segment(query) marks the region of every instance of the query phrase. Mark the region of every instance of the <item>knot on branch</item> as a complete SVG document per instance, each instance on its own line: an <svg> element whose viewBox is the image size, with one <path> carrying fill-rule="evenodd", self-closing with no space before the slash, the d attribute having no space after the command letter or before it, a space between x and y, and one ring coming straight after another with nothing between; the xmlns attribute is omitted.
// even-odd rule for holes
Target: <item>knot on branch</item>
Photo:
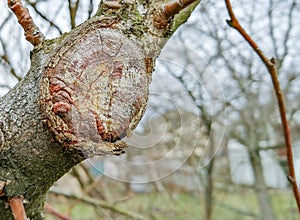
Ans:
<svg viewBox="0 0 300 220"><path fill-rule="evenodd" d="M42 79L41 94L41 106L45 114L50 128L54 133L57 140L65 146L79 148L92 154L119 154L123 152L126 144L120 140L129 134L137 125L145 110L148 96L148 89L151 76L147 71L144 56L142 52L133 41L129 40L116 30L105 28L97 28L87 24L68 36L54 52Z"/></svg>

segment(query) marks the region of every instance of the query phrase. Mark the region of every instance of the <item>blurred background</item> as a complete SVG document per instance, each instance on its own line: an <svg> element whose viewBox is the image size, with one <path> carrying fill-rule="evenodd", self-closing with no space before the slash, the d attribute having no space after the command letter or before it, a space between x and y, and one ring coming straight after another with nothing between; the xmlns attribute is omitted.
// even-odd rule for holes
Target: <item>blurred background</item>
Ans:
<svg viewBox="0 0 300 220"><path fill-rule="evenodd" d="M297 209L290 186L287 180L287 165L285 147L277 105L269 75L261 62L237 32L227 26L226 21L229 18L223 1L203 0L190 18L170 39L157 60L146 113L131 137L126 140L129 146L127 154L117 157L98 157L88 159L71 170L50 189L47 199L46 212L46 219L143 219L243 219L247 220L258 219L298 219ZM250 1L231 1L237 17L268 57L275 57L278 63L279 77L286 100L288 119L290 123L294 150L295 167L298 183L300 182L300 77L298 68L300 61L300 0L264 0ZM32 47L24 38L22 29L8 9L5 0L0 0L0 96L4 95L25 76L30 67L30 51ZM34 20L48 39L60 36L92 16L96 11L99 0L23 0Z"/></svg>

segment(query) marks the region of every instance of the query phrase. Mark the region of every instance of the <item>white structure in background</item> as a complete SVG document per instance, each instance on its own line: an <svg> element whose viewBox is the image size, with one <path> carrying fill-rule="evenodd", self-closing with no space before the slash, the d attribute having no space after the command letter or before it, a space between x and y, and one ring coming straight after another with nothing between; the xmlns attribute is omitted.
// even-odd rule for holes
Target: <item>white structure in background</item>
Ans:
<svg viewBox="0 0 300 220"><path fill-rule="evenodd" d="M231 179L234 183L241 184L250 185L255 184L254 176L252 167L249 160L249 155L247 147L241 144L234 140L233 140L228 143L228 150L230 167ZM264 173L264 178L267 186L275 188L286 188L288 183L285 173L283 169L279 164L274 157L273 153L270 151L261 151L260 153L262 160L262 164ZM300 160L298 160L300 164Z"/></svg>
<svg viewBox="0 0 300 220"><path fill-rule="evenodd" d="M298 185L299 188L300 186L300 139L297 140L292 143L293 147L294 160L294 164L295 174Z"/></svg>

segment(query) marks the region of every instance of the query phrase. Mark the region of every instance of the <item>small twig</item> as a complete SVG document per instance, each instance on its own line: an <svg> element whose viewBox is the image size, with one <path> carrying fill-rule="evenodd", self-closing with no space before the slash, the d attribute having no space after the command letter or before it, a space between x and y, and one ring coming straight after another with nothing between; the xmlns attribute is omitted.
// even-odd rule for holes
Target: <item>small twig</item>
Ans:
<svg viewBox="0 0 300 220"><path fill-rule="evenodd" d="M22 79L22 77L18 76L9 59L6 54L8 53L5 52L5 55L1 56L0 64L1 63L3 63L9 70L10 74L14 77L19 81L23 80ZM1 41L3 40L0 40L0 44L2 45L3 50L6 51L6 49L4 45L3 47L4 43Z"/></svg>
<svg viewBox="0 0 300 220"><path fill-rule="evenodd" d="M61 220L73 220L68 216L64 215L56 211L53 207L46 203L45 206L45 211L49 213L57 218Z"/></svg>
<svg viewBox="0 0 300 220"><path fill-rule="evenodd" d="M132 212L122 209L116 207L108 204L99 200L85 196L76 195L54 190L53 189L49 191L49 193L53 193L59 195L72 199L79 200L88 204L95 206L101 207L120 214L131 218L132 219L145 219L145 217L137 213Z"/></svg>
<svg viewBox="0 0 300 220"><path fill-rule="evenodd" d="M91 174L89 170L85 164L81 163L78 165L82 168L86 175L88 179L88 183L89 185L93 183L94 181L94 179Z"/></svg>
<svg viewBox="0 0 300 220"><path fill-rule="evenodd" d="M36 5L37 2L27 1L27 2L32 8L36 13L37 14L43 19L47 22L49 23L50 27L54 27L59 33L61 36L63 33L63 31L52 21L41 12L38 9Z"/></svg>
<svg viewBox="0 0 300 220"><path fill-rule="evenodd" d="M20 0L8 0L7 3L9 7L13 12L16 16L20 25L22 26L25 32L25 36L28 41L34 46L41 44L44 39L44 35L40 32L39 28L35 25L31 17L27 8L23 6L23 5Z"/></svg>
<svg viewBox="0 0 300 220"><path fill-rule="evenodd" d="M174 0L174 1L167 3L164 6L163 4L163 8L162 13L164 17L167 21L177 14L183 9L189 5L197 1L198 0Z"/></svg>
<svg viewBox="0 0 300 220"><path fill-rule="evenodd" d="M131 199L132 199L133 195L131 194L129 194L123 197L119 198L118 198L111 202L111 203L115 205L115 204L127 201Z"/></svg>
<svg viewBox="0 0 300 220"><path fill-rule="evenodd" d="M168 25L170 19L171 19L182 10L191 4L198 1L199 0L174 0L174 1L164 4L161 9L156 12L153 18L155 18L153 20L155 28L160 29L165 29Z"/></svg>
<svg viewBox="0 0 300 220"><path fill-rule="evenodd" d="M93 0L90 0L88 14L88 19L90 19L91 18L94 7L93 6Z"/></svg>
<svg viewBox="0 0 300 220"><path fill-rule="evenodd" d="M85 183L81 177L81 176L78 170L78 167L73 167L71 171L71 175L77 180L79 184L81 189L84 190L85 186Z"/></svg>
<svg viewBox="0 0 300 220"><path fill-rule="evenodd" d="M6 184L4 181L0 181L0 197L3 196L4 196L4 188Z"/></svg>
<svg viewBox="0 0 300 220"><path fill-rule="evenodd" d="M278 78L278 73L276 65L276 61L274 58L268 59L266 55L263 53L255 42L247 33L236 18L231 5L230 0L225 0L226 6L231 19L227 21L228 25L233 28L237 30L250 45L256 53L260 58L266 67L271 77L278 104L282 125L284 134L287 152L287 159L289 167L289 173L288 178L291 184L292 184L294 196L297 204L299 213L300 213L300 196L298 186L296 180L294 167L293 156L293 151L291 142L291 138L289 126L286 116L285 104L284 99Z"/></svg>
<svg viewBox="0 0 300 220"><path fill-rule="evenodd" d="M79 0L76 0L75 5L72 0L68 0L69 9L70 21L71 26L72 30L74 27L75 29L76 23L75 24L76 16L78 10L79 4Z"/></svg>
<svg viewBox="0 0 300 220"><path fill-rule="evenodd" d="M19 195L18 196L14 196L10 198L9 199L9 204L11 208L14 219L15 220L27 220L27 218L24 206L23 205L23 196Z"/></svg>

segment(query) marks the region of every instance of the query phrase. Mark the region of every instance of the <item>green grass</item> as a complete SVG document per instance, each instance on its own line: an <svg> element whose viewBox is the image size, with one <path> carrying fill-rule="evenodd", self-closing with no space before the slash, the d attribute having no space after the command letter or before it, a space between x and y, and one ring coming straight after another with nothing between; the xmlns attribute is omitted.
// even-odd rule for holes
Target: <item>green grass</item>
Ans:
<svg viewBox="0 0 300 220"><path fill-rule="evenodd" d="M141 214L147 217L145 219L162 220L194 220L203 219L204 211L204 200L202 194L176 193L170 195L166 193L149 193L145 194L136 194L130 199L124 202L118 203L116 207ZM225 193L227 192L214 192L214 201L215 203L213 215L213 220L253 220L258 219L259 208L257 202L255 194L250 190L245 190L239 193L235 192ZM61 212L69 215L75 220L120 219L130 219L130 218L116 214L112 214L105 210L98 208L76 201L72 201L56 197L50 199L50 204ZM275 190L270 192L273 206L277 220L294 220L298 219L297 209L291 191L286 191ZM51 216L47 214L47 219L54 220Z"/></svg>

